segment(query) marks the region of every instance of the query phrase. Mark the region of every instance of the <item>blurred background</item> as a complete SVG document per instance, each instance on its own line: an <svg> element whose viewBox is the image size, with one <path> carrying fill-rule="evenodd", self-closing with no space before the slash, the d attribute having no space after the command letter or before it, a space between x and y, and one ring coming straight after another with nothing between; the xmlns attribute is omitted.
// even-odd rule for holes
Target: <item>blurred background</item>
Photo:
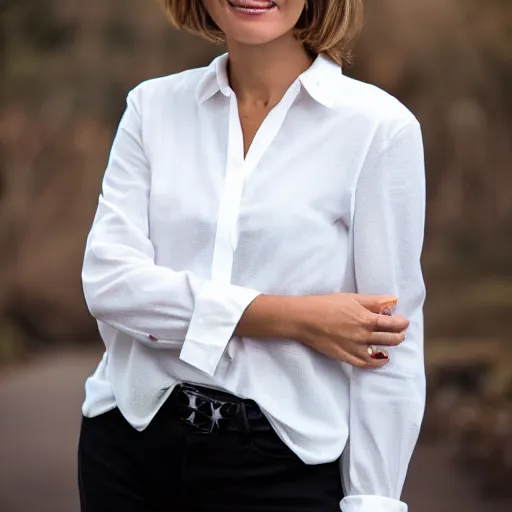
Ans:
<svg viewBox="0 0 512 512"><path fill-rule="evenodd" d="M0 0L0 511L5 512L77 512L74 461L84 381L97 362L102 346L81 294L80 271L85 239L93 218L109 148L129 89L145 79L204 65L223 50L171 29L156 0ZM405 493L411 512L512 511L512 347L508 325L512 310L512 2L508 0L367 0L367 25L348 75L376 84L400 98L417 116L423 125L428 169L428 219L424 266L429 294L426 309L426 348L429 378L429 400L422 436L411 467Z"/></svg>

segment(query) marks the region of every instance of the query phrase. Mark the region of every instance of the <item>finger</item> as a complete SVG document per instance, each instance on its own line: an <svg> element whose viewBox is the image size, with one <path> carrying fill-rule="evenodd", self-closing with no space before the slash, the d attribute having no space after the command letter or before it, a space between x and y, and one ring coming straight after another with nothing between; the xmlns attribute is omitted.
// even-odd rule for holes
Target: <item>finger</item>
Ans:
<svg viewBox="0 0 512 512"><path fill-rule="evenodd" d="M389 352L383 347L379 347L372 345L367 348L367 353L366 357L368 358L369 365L374 368L380 368L388 364L390 360Z"/></svg>
<svg viewBox="0 0 512 512"><path fill-rule="evenodd" d="M361 355L356 356L349 354L343 354L342 361L354 367L362 369L376 369L381 367L388 363L384 360L376 360L369 357L368 353L363 351Z"/></svg>
<svg viewBox="0 0 512 512"><path fill-rule="evenodd" d="M385 347L373 345L371 345L367 347L367 353L372 360L386 361L389 360L389 353L387 349Z"/></svg>
<svg viewBox="0 0 512 512"><path fill-rule="evenodd" d="M387 311L393 310L396 305L398 300L395 296L391 295L374 295L354 294L355 300L366 309L374 313L379 314L383 314Z"/></svg>
<svg viewBox="0 0 512 512"><path fill-rule="evenodd" d="M401 315L385 316L387 315L377 315L372 316L372 320L374 323L374 331L384 332L399 333L404 331L408 329L409 325L409 320L405 316Z"/></svg>
<svg viewBox="0 0 512 512"><path fill-rule="evenodd" d="M368 345L363 347L364 351L364 355L360 356L365 358L367 363L367 367L379 368L389 363L390 357L389 352L386 347L382 346L372 345Z"/></svg>
<svg viewBox="0 0 512 512"><path fill-rule="evenodd" d="M366 369L377 369L382 367L389 363L389 359L373 359L367 351L362 351L360 355L355 356L350 354L346 354L343 361L357 368Z"/></svg>
<svg viewBox="0 0 512 512"><path fill-rule="evenodd" d="M401 344L405 339L405 332L396 333L382 332L374 332L370 334L367 345L386 346L397 346Z"/></svg>
<svg viewBox="0 0 512 512"><path fill-rule="evenodd" d="M365 366L368 362L366 357L361 356L357 356L350 354L345 353L340 356L340 360L349 364L352 366L360 368Z"/></svg>

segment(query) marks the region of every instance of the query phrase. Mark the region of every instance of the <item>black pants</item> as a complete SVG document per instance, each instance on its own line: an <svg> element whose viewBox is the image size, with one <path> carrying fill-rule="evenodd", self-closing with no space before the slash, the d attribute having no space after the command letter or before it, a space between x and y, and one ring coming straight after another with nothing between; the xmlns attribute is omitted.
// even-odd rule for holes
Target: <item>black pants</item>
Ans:
<svg viewBox="0 0 512 512"><path fill-rule="evenodd" d="M342 496L339 462L313 466L305 464L279 439L255 404L251 404L251 413L238 409L231 420L226 420L227 428L214 428L211 433L204 433L210 428L199 422L201 430L183 420L187 416L176 407L176 393L173 394L143 433L133 429L116 409L94 418L83 418L78 451L79 486L82 512L338 512Z"/></svg>

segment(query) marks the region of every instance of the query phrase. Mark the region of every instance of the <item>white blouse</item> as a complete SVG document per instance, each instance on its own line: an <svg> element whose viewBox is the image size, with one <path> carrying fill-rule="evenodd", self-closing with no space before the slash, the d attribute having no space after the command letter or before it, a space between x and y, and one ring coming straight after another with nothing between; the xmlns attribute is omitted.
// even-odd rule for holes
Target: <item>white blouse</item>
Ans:
<svg viewBox="0 0 512 512"><path fill-rule="evenodd" d="M129 93L125 112L115 136L92 229L88 238L82 277L87 304L98 325L107 350L95 373L87 381L83 414L91 418L117 406L134 429L144 430L177 383L185 381L224 390L257 402L283 441L307 464L327 463L340 457L345 497L340 505L343 512L405 512L407 507L400 499L409 461L418 437L425 401L422 310L425 292L420 263L425 219L425 183L422 138L418 121L401 103L378 88L343 76L340 67L321 55L293 84L262 124L245 159L236 97L226 77L227 54L206 67L144 82ZM391 363L378 370L359 369L330 359L291 339L265 340L233 337L234 329L247 306L261 293L283 295L329 294L339 292L398 295L398 311L411 319L406 342L391 350Z"/></svg>

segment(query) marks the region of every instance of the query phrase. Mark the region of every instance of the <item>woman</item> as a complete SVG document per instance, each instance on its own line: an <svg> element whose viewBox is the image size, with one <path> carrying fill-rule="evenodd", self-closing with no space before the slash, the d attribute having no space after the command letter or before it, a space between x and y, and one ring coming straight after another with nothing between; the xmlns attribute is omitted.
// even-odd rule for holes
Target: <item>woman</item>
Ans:
<svg viewBox="0 0 512 512"><path fill-rule="evenodd" d="M401 103L374 87L342 76L341 64L361 23L362 0L165 0L164 5L174 25L227 44L228 52L207 67L145 82L132 90L111 151L96 216L87 243L83 272L85 296L106 345L105 356L87 383L79 450L79 478L82 511L325 512L406 512L400 495L423 415L425 386L422 347L422 307L425 293L420 264L425 210L422 141L418 122ZM379 315L395 295L399 300L396 316Z"/></svg>

